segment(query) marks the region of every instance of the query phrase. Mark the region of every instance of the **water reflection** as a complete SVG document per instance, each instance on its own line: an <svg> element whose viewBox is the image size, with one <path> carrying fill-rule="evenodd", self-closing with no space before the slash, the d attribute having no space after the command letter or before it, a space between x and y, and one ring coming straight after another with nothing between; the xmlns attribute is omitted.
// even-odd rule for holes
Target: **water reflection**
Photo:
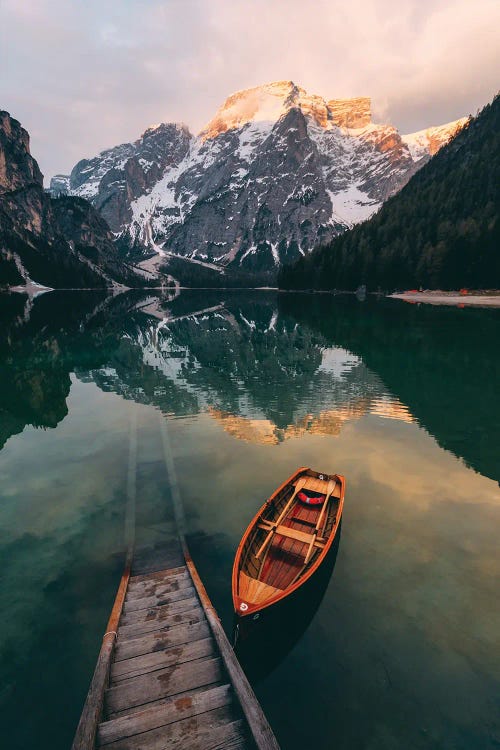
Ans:
<svg viewBox="0 0 500 750"><path fill-rule="evenodd" d="M366 367L377 374L396 399L405 405L422 426L447 450L452 452L481 474L500 481L500 463L498 459L498 446L500 442L500 401L497 396L500 379L500 317L497 310L441 308L424 305L414 306L393 300L382 299L361 304L352 297L331 298L323 295L309 296L307 306L298 303L298 295L279 295L279 307L283 315L287 313L325 338L326 342L347 348L362 359Z"/></svg>
<svg viewBox="0 0 500 750"><path fill-rule="evenodd" d="M360 304L355 298L294 295L240 294L185 294L170 303L156 296L121 295L113 299L94 294L56 294L42 296L28 312L21 296L0 297L0 314L4 323L0 335L0 446L27 424L54 428L67 413L66 401L70 386L69 373L74 371L82 381L94 381L104 391L112 391L140 403L155 405L168 415L183 416L207 412L230 435L246 441L272 445L306 434L339 435L344 425L368 414L409 422L417 420L445 447L485 475L500 479L496 448L499 442L500 416L496 390L500 377L497 311L418 308L387 301Z"/></svg>
<svg viewBox="0 0 500 750"><path fill-rule="evenodd" d="M166 414L195 559L222 621L231 627L230 574L235 549L256 509L283 478L304 463L345 473L348 483L342 540L335 569L323 592L295 613L288 641L270 633L263 637L276 647L257 666L257 692L284 748L327 747L334 733L337 747L493 748L497 726L492 698L498 693L495 671L498 491L494 484L457 461L498 479L498 311L426 309L385 301L267 294L184 294L170 302L156 296L59 292L26 303L21 296L0 297L0 553L2 564L0 607L9 614L0 627L0 659L5 688L0 698L14 747L68 748L92 670L121 565L130 414L139 414L137 523L143 529L166 524L169 499L157 413ZM298 694L306 721L283 710L283 702L295 706ZM36 707L26 720L25 702Z"/></svg>
<svg viewBox="0 0 500 750"><path fill-rule="evenodd" d="M299 325L293 316L278 313L275 296L260 295L227 298L216 309L158 324L148 332L143 331L144 362L163 373L167 380L174 380L183 391L194 396L197 411L207 411L233 437L264 444L275 444L308 432L315 434L338 434L345 422L359 417L371 411L372 405L382 414L385 405L393 417L406 410L390 396L377 376L367 370L360 358L335 345L329 347L323 336L317 334L306 325ZM183 413L174 407L173 414Z"/></svg>

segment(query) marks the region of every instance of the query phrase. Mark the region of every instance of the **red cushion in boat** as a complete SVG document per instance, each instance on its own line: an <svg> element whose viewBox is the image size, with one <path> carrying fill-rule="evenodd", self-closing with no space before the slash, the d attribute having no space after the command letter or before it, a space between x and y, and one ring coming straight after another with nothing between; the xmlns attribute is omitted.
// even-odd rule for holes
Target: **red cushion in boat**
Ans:
<svg viewBox="0 0 500 750"><path fill-rule="evenodd" d="M296 495L301 502L312 505L321 505L325 501L326 495L309 490L301 491Z"/></svg>

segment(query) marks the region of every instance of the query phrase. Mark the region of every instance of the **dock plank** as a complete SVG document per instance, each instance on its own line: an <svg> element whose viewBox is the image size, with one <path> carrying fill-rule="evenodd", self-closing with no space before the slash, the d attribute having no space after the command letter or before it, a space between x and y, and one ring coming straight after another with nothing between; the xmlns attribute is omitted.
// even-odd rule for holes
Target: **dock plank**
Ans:
<svg viewBox="0 0 500 750"><path fill-rule="evenodd" d="M162 579L173 578L186 573L188 569L184 563L181 566L167 567L149 574L132 574L130 578L130 586L134 586L138 584L147 583L150 581L154 581L158 579Z"/></svg>
<svg viewBox="0 0 500 750"><path fill-rule="evenodd" d="M135 623L154 620L160 621L170 614L195 608L200 605L196 596L176 601L166 605L160 605L138 610L134 610L123 615L120 621L121 627Z"/></svg>
<svg viewBox="0 0 500 750"><path fill-rule="evenodd" d="M105 695L105 704L109 719L123 711L155 701L220 681L222 676L221 663L221 658L208 658L181 664L176 664L149 674L140 676L108 689Z"/></svg>
<svg viewBox="0 0 500 750"><path fill-rule="evenodd" d="M132 714L100 723L98 733L98 744L102 746L118 740L122 740L137 734L146 732L198 714L230 704L233 700L232 689L229 684L213 687L187 697L173 698L167 702L147 708Z"/></svg>
<svg viewBox="0 0 500 750"><path fill-rule="evenodd" d="M163 595L144 597L137 599L126 599L123 608L123 613L125 614L136 610L149 608L155 606L160 606L192 596L195 594L194 586L190 586Z"/></svg>
<svg viewBox="0 0 500 750"><path fill-rule="evenodd" d="M173 578L161 578L151 581L145 581L138 583L133 587L129 587L127 594L127 599L133 599L142 598L150 596L157 596L173 592L183 588L192 586L192 582L187 573Z"/></svg>
<svg viewBox="0 0 500 750"><path fill-rule="evenodd" d="M169 553L160 551L135 558L132 568L132 575L134 576L157 572L165 569L183 566L182 553Z"/></svg>
<svg viewBox="0 0 500 750"><path fill-rule="evenodd" d="M231 707L225 706L204 713L196 715L124 740L118 740L104 746L109 750L222 750L220 749L235 750L245 747L244 722L240 719L235 719Z"/></svg>
<svg viewBox="0 0 500 750"><path fill-rule="evenodd" d="M184 623L194 623L204 620L204 614L201 607L198 605L190 609L170 614L159 621L141 622L121 627L119 633L118 638L121 643L131 639L136 638L151 632L159 632Z"/></svg>
<svg viewBox="0 0 500 750"><path fill-rule="evenodd" d="M122 641L118 640L115 651L115 663L121 660L129 659L144 654L165 649L169 647L205 638L210 636L210 629L206 621L202 620L194 623L186 623L180 624L165 631L156 631L152 633L126 641Z"/></svg>
<svg viewBox="0 0 500 750"><path fill-rule="evenodd" d="M211 656L216 654L212 638L203 639L157 651L114 663L111 669L111 687L124 680L162 668L175 663L179 664L199 658Z"/></svg>
<svg viewBox="0 0 500 750"><path fill-rule="evenodd" d="M192 596L188 599L181 599L171 604L160 604L159 606L147 607L144 609L137 609L122 616L120 623L122 627L126 625L132 625L138 622L150 622L153 620L160 622L175 612L181 612L187 609L195 609L198 604L198 600L196 596Z"/></svg>

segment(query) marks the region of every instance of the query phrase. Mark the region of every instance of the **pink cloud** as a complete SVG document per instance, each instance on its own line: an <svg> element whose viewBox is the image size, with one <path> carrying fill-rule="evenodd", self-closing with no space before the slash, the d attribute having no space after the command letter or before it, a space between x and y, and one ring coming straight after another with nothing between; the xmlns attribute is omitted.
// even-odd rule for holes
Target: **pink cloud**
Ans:
<svg viewBox="0 0 500 750"><path fill-rule="evenodd" d="M0 107L8 110L32 132L32 149L46 175L69 170L78 159L125 140L135 139L152 121L183 120L197 132L232 91L274 80L292 79L310 91L329 98L371 95L375 114L408 132L455 119L484 105L497 91L500 69L498 55L500 19L500 3L496 0L442 0L437 2L405 0L393 5L381 0L360 0L352 4L335 0L318 0L307 5L301 0L148 0L111 0L107 2L66 0L0 0Z"/></svg>

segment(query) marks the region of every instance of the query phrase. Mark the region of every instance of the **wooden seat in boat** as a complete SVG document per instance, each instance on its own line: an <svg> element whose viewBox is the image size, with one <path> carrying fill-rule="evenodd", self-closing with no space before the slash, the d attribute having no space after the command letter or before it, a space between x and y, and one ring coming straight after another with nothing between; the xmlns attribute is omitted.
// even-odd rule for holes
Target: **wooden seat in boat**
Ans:
<svg viewBox="0 0 500 750"><path fill-rule="evenodd" d="M304 532L282 525L280 525L275 528L271 523L261 522L257 527L267 531L272 531L276 534L283 536L308 544L310 544L315 535ZM322 548L324 545L324 538L317 537L315 541L315 546Z"/></svg>
<svg viewBox="0 0 500 750"><path fill-rule="evenodd" d="M328 490L328 480L322 480L318 478L311 477L307 477L303 485L303 488L316 492L324 494L327 494ZM337 482L335 487L331 495L335 497L340 497L340 483Z"/></svg>

